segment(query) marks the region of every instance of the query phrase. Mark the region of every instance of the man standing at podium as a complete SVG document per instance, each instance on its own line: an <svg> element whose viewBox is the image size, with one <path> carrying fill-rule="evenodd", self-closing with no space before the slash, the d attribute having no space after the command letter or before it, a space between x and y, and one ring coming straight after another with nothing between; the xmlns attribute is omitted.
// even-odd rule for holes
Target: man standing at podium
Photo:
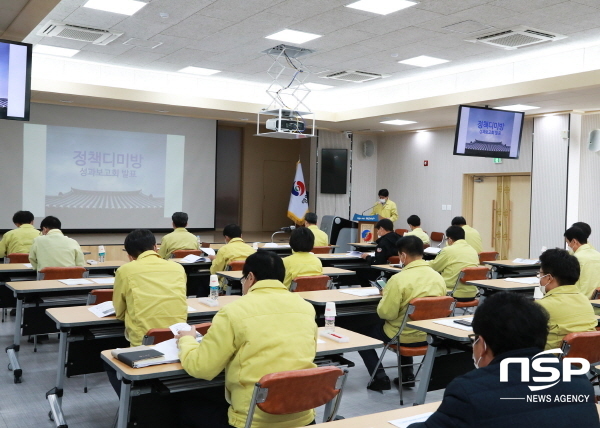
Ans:
<svg viewBox="0 0 600 428"><path fill-rule="evenodd" d="M397 208L395 203L389 199L389 191L386 189L381 189L378 193L379 201L373 209L370 215L379 215L381 219L388 219L392 221L393 224L398 218Z"/></svg>

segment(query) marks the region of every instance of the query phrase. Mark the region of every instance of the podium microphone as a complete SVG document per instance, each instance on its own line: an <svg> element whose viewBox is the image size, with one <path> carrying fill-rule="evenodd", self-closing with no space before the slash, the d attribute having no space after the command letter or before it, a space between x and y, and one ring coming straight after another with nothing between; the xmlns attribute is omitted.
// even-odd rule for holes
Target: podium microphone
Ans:
<svg viewBox="0 0 600 428"><path fill-rule="evenodd" d="M378 204L377 202L376 204L369 208L368 208L361 213L361 215L364 215L366 211L370 210L377 206Z"/></svg>

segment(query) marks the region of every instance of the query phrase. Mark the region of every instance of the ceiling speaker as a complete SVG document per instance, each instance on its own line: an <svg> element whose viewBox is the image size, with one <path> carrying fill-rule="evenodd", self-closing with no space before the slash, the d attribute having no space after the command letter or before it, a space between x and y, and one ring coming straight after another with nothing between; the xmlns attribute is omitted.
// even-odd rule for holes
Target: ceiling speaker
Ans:
<svg viewBox="0 0 600 428"><path fill-rule="evenodd" d="M600 129L596 129L592 131L591 131L589 135L588 142L588 149L593 152L597 152L600 151Z"/></svg>
<svg viewBox="0 0 600 428"><path fill-rule="evenodd" d="M374 144L371 140L367 140L363 142L363 152L364 156L368 158L372 156L374 154L375 148Z"/></svg>

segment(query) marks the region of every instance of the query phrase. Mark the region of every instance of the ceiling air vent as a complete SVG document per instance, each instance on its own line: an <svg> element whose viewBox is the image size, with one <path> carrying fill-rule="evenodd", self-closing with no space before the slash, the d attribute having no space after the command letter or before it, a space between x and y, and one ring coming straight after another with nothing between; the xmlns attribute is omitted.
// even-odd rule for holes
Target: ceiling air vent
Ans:
<svg viewBox="0 0 600 428"><path fill-rule="evenodd" d="M123 33L117 33L104 30L62 23L54 21L47 21L37 33L39 36L63 38L73 40L87 42L98 45L106 45L123 35Z"/></svg>
<svg viewBox="0 0 600 428"><path fill-rule="evenodd" d="M351 70L347 71L338 72L326 75L324 78L332 79L350 82L359 83L378 79L383 78L388 76L380 74L367 72Z"/></svg>
<svg viewBox="0 0 600 428"><path fill-rule="evenodd" d="M514 28L485 34L466 41L477 43L482 43L506 50L512 50L541 43L560 40L567 37L559 34L521 26Z"/></svg>

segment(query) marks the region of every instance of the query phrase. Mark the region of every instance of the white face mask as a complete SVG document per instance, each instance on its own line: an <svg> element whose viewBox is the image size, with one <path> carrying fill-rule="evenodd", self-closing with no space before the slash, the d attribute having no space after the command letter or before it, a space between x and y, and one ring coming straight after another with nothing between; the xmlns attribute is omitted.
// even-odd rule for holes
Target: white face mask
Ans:
<svg viewBox="0 0 600 428"><path fill-rule="evenodd" d="M399 262L400 268L403 268L405 265L406 257L403 262L402 260L402 255L400 255L400 264Z"/></svg>
<svg viewBox="0 0 600 428"><path fill-rule="evenodd" d="M387 200L387 199L380 198L379 201L381 204L385 204Z"/></svg>
<svg viewBox="0 0 600 428"><path fill-rule="evenodd" d="M474 353L474 351L472 357L475 368L478 369L480 368L479 365L480 360L482 359L482 354L476 361ZM474 342L473 347L474 349L475 344L479 341L480 337L479 336L475 342ZM484 351L487 350L486 344L484 341Z"/></svg>
<svg viewBox="0 0 600 428"><path fill-rule="evenodd" d="M543 295L547 294L546 293L546 285L542 285L541 282L542 279L551 274L546 274L538 279L538 281L540 285L540 289Z"/></svg>

